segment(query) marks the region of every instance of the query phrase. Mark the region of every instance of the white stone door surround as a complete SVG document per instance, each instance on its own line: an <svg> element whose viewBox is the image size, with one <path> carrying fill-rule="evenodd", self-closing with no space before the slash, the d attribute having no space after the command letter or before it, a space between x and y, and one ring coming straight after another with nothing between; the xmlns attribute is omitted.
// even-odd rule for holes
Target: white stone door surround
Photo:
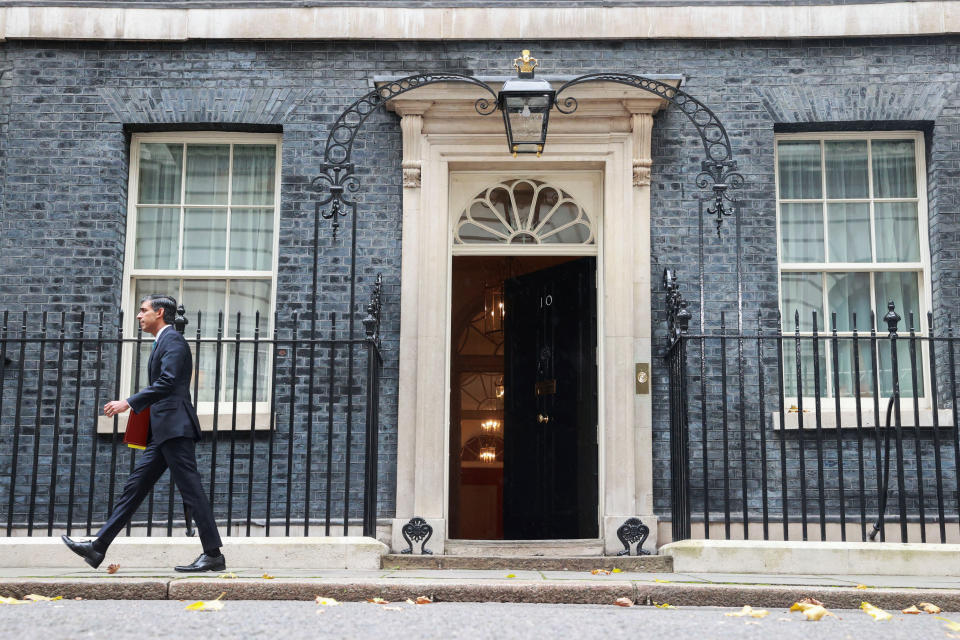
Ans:
<svg viewBox="0 0 960 640"><path fill-rule="evenodd" d="M603 207L598 266L600 306L599 369L601 395L598 408L600 436L600 529L607 555L622 549L615 530L629 517L639 516L652 529L646 548L655 548L657 525L653 513L651 396L635 395L635 362L651 362L650 271L650 135L653 115L665 101L635 88L596 82L574 89L580 108L572 116L551 113L550 130L543 158L509 155L500 114L482 117L474 110L477 88L461 85L430 85L392 99L387 107L400 115L403 140L403 195L396 514L392 528L392 548L395 553L406 547L399 528L414 516L425 518L435 529L427 547L436 554L443 554L447 529L448 487L450 292L452 214L448 206L451 174L460 171L499 171L518 175L569 170L600 170L603 176ZM679 85L678 77L658 78Z"/></svg>

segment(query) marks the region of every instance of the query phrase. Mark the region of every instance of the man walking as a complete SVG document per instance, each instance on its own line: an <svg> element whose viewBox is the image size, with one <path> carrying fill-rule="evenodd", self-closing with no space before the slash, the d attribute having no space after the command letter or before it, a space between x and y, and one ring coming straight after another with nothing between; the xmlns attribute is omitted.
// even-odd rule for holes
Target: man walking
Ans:
<svg viewBox="0 0 960 640"><path fill-rule="evenodd" d="M221 542L211 508L202 488L195 455L195 444L201 437L198 419L190 399L189 387L192 370L192 354L183 336L171 327L176 311L176 300L166 295L149 295L141 301L137 318L142 330L156 336L148 363L148 386L127 399L108 402L104 407L105 416L111 417L131 409L138 413L150 407L150 422L147 446L129 477L114 510L93 541L77 541L62 535L63 542L95 569L100 565L111 542L130 520L141 503L168 467L186 506L193 515L204 551L192 564L174 567L179 572L225 571L225 559L220 552Z"/></svg>

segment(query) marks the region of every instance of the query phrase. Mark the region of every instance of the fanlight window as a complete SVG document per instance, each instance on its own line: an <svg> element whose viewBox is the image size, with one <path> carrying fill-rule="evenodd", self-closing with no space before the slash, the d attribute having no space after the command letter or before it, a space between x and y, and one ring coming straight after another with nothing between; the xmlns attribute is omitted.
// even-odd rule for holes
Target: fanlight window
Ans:
<svg viewBox="0 0 960 640"><path fill-rule="evenodd" d="M456 226L454 240L455 244L568 244L591 245L595 243L594 225L588 214L570 195L559 188L544 182L530 179L518 179L500 183L488 188L473 198L462 213Z"/></svg>

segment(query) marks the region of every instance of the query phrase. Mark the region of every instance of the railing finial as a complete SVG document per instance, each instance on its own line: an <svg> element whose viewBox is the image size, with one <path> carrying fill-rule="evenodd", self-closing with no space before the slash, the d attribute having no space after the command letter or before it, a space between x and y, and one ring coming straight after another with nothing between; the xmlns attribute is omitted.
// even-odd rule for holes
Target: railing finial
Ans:
<svg viewBox="0 0 960 640"><path fill-rule="evenodd" d="M900 315L895 312L895 303L891 300L887 304L888 311L883 320L888 324L888 332L892 335L897 335L897 325L902 319Z"/></svg>
<svg viewBox="0 0 960 640"><path fill-rule="evenodd" d="M174 320L174 325L177 332L183 334L185 331L186 326L189 322L185 315L185 309L183 304L179 304L176 310L176 314Z"/></svg>

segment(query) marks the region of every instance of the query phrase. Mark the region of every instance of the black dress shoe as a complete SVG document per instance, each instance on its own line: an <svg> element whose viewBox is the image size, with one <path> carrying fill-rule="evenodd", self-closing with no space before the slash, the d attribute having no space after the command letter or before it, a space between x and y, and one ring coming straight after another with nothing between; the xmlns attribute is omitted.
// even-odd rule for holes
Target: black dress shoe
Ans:
<svg viewBox="0 0 960 640"><path fill-rule="evenodd" d="M76 541L65 535L60 537L69 549L84 559L86 563L95 569L99 567L105 557L105 553L95 550L93 546L93 541Z"/></svg>
<svg viewBox="0 0 960 640"><path fill-rule="evenodd" d="M203 553L190 565L174 567L175 571L180 572L194 572L217 571L225 571L225 558L222 554L217 557L212 557Z"/></svg>

